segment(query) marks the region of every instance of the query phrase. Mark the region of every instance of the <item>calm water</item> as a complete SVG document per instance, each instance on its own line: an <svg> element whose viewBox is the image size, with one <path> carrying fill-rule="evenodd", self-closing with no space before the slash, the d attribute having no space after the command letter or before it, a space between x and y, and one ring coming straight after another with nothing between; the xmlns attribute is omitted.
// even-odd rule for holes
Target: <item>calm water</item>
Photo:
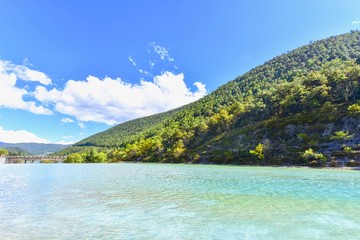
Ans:
<svg viewBox="0 0 360 240"><path fill-rule="evenodd" d="M222 166L139 164L67 165L63 164L41 165L0 165L0 239L360 239L360 172L356 171L266 168Z"/></svg>

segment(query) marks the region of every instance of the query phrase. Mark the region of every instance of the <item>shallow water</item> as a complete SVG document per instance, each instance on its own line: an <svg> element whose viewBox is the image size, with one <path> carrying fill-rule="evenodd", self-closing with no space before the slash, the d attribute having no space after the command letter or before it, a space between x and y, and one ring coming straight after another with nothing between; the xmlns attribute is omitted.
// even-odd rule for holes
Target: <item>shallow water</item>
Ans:
<svg viewBox="0 0 360 240"><path fill-rule="evenodd" d="M0 239L360 239L360 171L326 170L223 166L195 165L131 164L85 164L73 165L59 164L7 165L0 165Z"/></svg>

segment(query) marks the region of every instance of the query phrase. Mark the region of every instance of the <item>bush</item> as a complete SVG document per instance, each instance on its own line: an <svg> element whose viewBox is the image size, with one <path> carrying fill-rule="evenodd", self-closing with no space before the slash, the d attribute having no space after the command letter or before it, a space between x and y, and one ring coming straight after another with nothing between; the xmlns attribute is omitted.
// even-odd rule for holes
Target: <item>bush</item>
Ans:
<svg viewBox="0 0 360 240"><path fill-rule="evenodd" d="M321 165L325 166L326 164L326 157L321 153L314 152L312 148L307 149L309 150L305 150L305 151L302 155L302 156L304 159L310 161L308 162L309 166L321 166Z"/></svg>
<svg viewBox="0 0 360 240"><path fill-rule="evenodd" d="M72 153L74 154L69 154L65 160L64 159L64 163L80 163L84 162L83 158L82 157L79 153Z"/></svg>
<svg viewBox="0 0 360 240"><path fill-rule="evenodd" d="M307 159L308 160L319 160L323 161L326 160L326 157L321 153L314 152L312 148L307 149L309 150L304 150L306 151L302 154L303 158Z"/></svg>
<svg viewBox="0 0 360 240"><path fill-rule="evenodd" d="M348 110L348 115L352 117L359 117L360 115L360 104L358 103L354 104L353 104L349 106L347 110Z"/></svg>
<svg viewBox="0 0 360 240"><path fill-rule="evenodd" d="M343 149L344 153L352 153L352 148L349 146L345 146L347 145L343 146Z"/></svg>
<svg viewBox="0 0 360 240"><path fill-rule="evenodd" d="M335 132L333 136L330 137L330 140L346 140L350 139L354 137L354 134L350 135L349 132L350 131L343 132L345 131L339 131Z"/></svg>
<svg viewBox="0 0 360 240"><path fill-rule="evenodd" d="M264 156L263 152L264 148L264 144L259 143L254 150L250 150L250 154L254 155L255 156L260 160L263 160L265 156Z"/></svg>
<svg viewBox="0 0 360 240"><path fill-rule="evenodd" d="M351 167L356 167L360 164L354 160L351 160L347 162L346 165L346 166Z"/></svg>
<svg viewBox="0 0 360 240"><path fill-rule="evenodd" d="M7 149L0 149L0 155L9 155L9 153Z"/></svg>
<svg viewBox="0 0 360 240"><path fill-rule="evenodd" d="M330 167L338 167L339 164L338 163L335 159L332 159L329 164Z"/></svg>
<svg viewBox="0 0 360 240"><path fill-rule="evenodd" d="M311 160L313 161L309 161L308 166L311 167L320 167L321 164L317 161L315 160Z"/></svg>
<svg viewBox="0 0 360 240"><path fill-rule="evenodd" d="M55 163L55 161L50 159L43 159L45 160L41 160L40 163L46 164L51 163Z"/></svg>

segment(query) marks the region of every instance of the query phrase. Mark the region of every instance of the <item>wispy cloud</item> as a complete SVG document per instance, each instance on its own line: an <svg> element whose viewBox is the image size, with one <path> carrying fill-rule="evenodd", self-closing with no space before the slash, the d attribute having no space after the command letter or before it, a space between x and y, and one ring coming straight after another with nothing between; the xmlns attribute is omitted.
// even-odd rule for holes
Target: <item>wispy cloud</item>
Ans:
<svg viewBox="0 0 360 240"><path fill-rule="evenodd" d="M144 75L149 77L153 77L153 75L148 71L141 69L139 69L139 73L144 74Z"/></svg>
<svg viewBox="0 0 360 240"><path fill-rule="evenodd" d="M137 65L135 61L133 60L132 56L128 56L129 61L134 65L132 66L135 66L136 68Z"/></svg>
<svg viewBox="0 0 360 240"><path fill-rule="evenodd" d="M46 139L39 137L35 134L26 130L8 130L2 129L4 128L0 126L0 142L13 143L25 143L29 142L42 143L48 143L50 142Z"/></svg>
<svg viewBox="0 0 360 240"><path fill-rule="evenodd" d="M56 89L48 90L42 86L37 87L34 95L38 101L53 104L56 111L65 114L72 116L81 122L77 125L84 127L83 122L91 121L104 123L110 125L116 124L124 121L157 113L172 109L194 101L204 96L207 92L204 84L196 82L197 91L191 92L185 83L183 74L174 74L170 72L165 72L162 74L154 77L152 81L141 80L139 84L131 84L123 82L121 79L112 79L110 78L100 79L96 77L90 76L84 81L77 81L71 80L67 82L63 90Z"/></svg>
<svg viewBox="0 0 360 240"><path fill-rule="evenodd" d="M360 20L355 20L351 22L353 23L352 24L358 25L359 23L360 25Z"/></svg>
<svg viewBox="0 0 360 240"><path fill-rule="evenodd" d="M155 66L156 62L155 60L151 61L150 59L149 64L151 69L152 68Z"/></svg>
<svg viewBox="0 0 360 240"><path fill-rule="evenodd" d="M84 123L80 122L79 121L78 126L82 129L84 129L86 127Z"/></svg>
<svg viewBox="0 0 360 240"><path fill-rule="evenodd" d="M166 48L156 44L155 42L152 42L148 44L151 46L153 51L157 54L158 54L161 60L166 60L171 62L174 61L174 58L171 57L169 53L168 49L166 49Z"/></svg>
<svg viewBox="0 0 360 240"><path fill-rule="evenodd" d="M62 121L60 122L67 123L72 123L75 121L69 118L64 118L60 120Z"/></svg>

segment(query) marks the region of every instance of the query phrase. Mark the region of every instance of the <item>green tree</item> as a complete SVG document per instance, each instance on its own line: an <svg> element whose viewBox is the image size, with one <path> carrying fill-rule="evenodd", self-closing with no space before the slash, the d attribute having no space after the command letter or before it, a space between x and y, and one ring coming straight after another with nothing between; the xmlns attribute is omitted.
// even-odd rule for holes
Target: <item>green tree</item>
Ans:
<svg viewBox="0 0 360 240"><path fill-rule="evenodd" d="M80 154L78 153L72 153L71 155L70 153L64 161L64 163L83 163L84 161L84 160Z"/></svg>
<svg viewBox="0 0 360 240"><path fill-rule="evenodd" d="M7 149L0 149L0 155L8 155L9 153Z"/></svg>
<svg viewBox="0 0 360 240"><path fill-rule="evenodd" d="M251 150L250 149L250 154L254 155L255 156L260 160L263 160L265 157L264 153L263 155L264 148L264 144L259 143L256 147L255 149Z"/></svg>
<svg viewBox="0 0 360 240"><path fill-rule="evenodd" d="M101 153L97 153L94 157L92 162L97 163L103 163L107 161L107 154L103 152L99 152Z"/></svg>
<svg viewBox="0 0 360 240"><path fill-rule="evenodd" d="M182 140L178 140L175 144L172 150L172 156L176 159L178 159L186 150L186 148Z"/></svg>
<svg viewBox="0 0 360 240"><path fill-rule="evenodd" d="M307 160L308 160L310 166L317 166L315 165L322 166L320 165L325 166L326 164L326 157L321 153L314 152L312 148L310 148L306 150L305 151L302 155L303 158Z"/></svg>
<svg viewBox="0 0 360 240"><path fill-rule="evenodd" d="M333 136L330 137L330 140L345 140L352 139L354 136L354 134L349 134L349 131L338 131L336 132L335 132Z"/></svg>
<svg viewBox="0 0 360 240"><path fill-rule="evenodd" d="M97 150L93 148L87 155L85 159L86 159L86 162L93 163L99 163L106 162L107 160L107 154L103 152L98 153L98 151Z"/></svg>
<svg viewBox="0 0 360 240"><path fill-rule="evenodd" d="M218 130L222 131L228 128L232 122L234 118L234 115L229 113L226 109L221 109L220 112L214 115L210 118L210 123L212 126L216 126Z"/></svg>
<svg viewBox="0 0 360 240"><path fill-rule="evenodd" d="M349 106L347 110L348 110L348 115L352 117L360 117L360 104L358 103L354 104L353 104Z"/></svg>

